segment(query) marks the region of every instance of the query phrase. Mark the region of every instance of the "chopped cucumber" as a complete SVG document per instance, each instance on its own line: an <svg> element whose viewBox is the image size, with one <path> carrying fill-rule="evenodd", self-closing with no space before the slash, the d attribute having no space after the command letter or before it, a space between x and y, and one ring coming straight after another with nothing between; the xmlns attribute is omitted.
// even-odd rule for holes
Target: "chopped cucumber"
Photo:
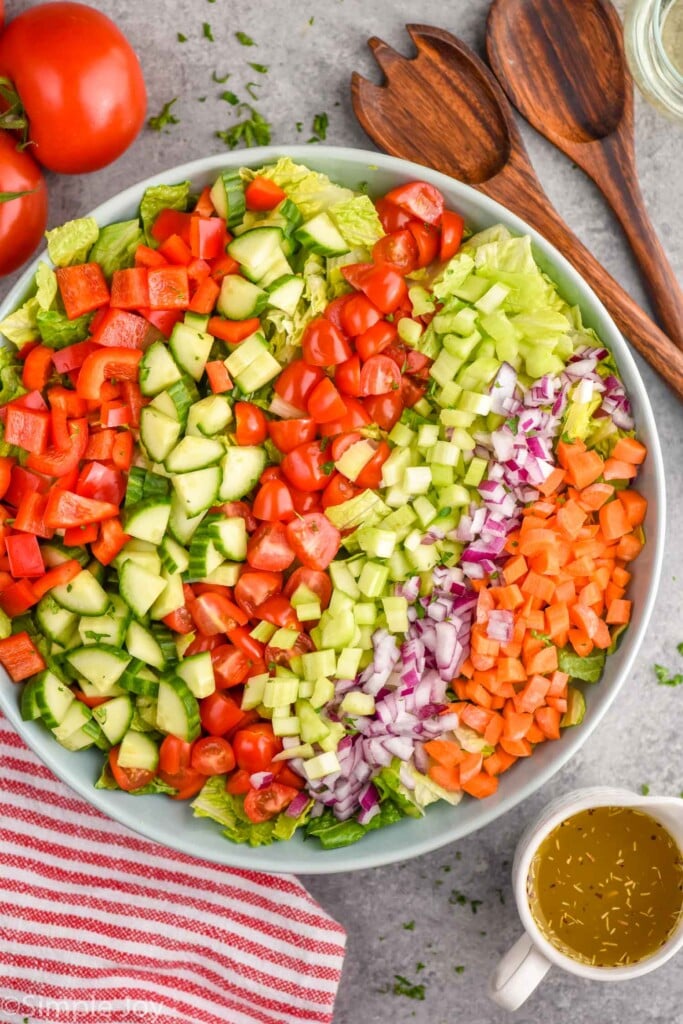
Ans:
<svg viewBox="0 0 683 1024"><path fill-rule="evenodd" d="M157 727L161 732L178 737L186 742L194 742L201 730L198 701L185 681L178 676L165 677L159 681L157 712Z"/></svg>

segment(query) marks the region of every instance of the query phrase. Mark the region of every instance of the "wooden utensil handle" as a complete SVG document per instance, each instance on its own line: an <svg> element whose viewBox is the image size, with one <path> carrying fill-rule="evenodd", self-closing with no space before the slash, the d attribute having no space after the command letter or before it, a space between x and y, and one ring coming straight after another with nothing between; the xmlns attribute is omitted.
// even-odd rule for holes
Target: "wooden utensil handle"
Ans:
<svg viewBox="0 0 683 1024"><path fill-rule="evenodd" d="M572 264L597 294L622 332L638 351L682 398L683 396L683 352L674 345L669 337L655 324L573 233L545 197L541 198L534 188L513 172L507 177L507 169L481 188L492 197L503 203L543 234Z"/></svg>

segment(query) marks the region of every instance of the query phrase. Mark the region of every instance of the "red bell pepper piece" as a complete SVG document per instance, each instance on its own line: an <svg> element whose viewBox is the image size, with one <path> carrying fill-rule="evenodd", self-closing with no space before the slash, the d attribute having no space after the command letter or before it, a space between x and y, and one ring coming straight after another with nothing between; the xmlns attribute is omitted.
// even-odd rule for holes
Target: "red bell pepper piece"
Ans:
<svg viewBox="0 0 683 1024"><path fill-rule="evenodd" d="M147 274L147 267L141 266L114 271L112 278L110 306L114 309L135 310L149 305L149 300Z"/></svg>
<svg viewBox="0 0 683 1024"><path fill-rule="evenodd" d="M67 547L81 547L96 541L99 533L99 524L92 523L84 526L70 527L64 531L64 545Z"/></svg>
<svg viewBox="0 0 683 1024"><path fill-rule="evenodd" d="M90 339L74 344L53 353L53 363L57 371L61 374L66 374L81 367L88 355L92 352L97 350L97 347Z"/></svg>
<svg viewBox="0 0 683 1024"><path fill-rule="evenodd" d="M0 456L0 500L4 497L8 490L11 482L11 476L13 468L17 462L13 457L7 456Z"/></svg>
<svg viewBox="0 0 683 1024"><path fill-rule="evenodd" d="M191 282L199 283L211 274L211 267L207 260L196 258L187 266L188 276Z"/></svg>
<svg viewBox="0 0 683 1024"><path fill-rule="evenodd" d="M27 633L23 632L0 640L0 662L14 682L18 682L45 669L46 665L42 656Z"/></svg>
<svg viewBox="0 0 683 1024"><path fill-rule="evenodd" d="M84 497L95 499L99 501L111 502L119 505L125 494L126 486L122 474L116 469L111 468L100 462L94 461L86 464L80 472L76 486L76 493Z"/></svg>
<svg viewBox="0 0 683 1024"><path fill-rule="evenodd" d="M49 482L19 465L12 466L10 484L5 495L5 503L17 508L26 494L38 492L46 493L49 488Z"/></svg>
<svg viewBox="0 0 683 1024"><path fill-rule="evenodd" d="M56 529L84 525L95 522L99 522L116 516L119 510L117 505L84 497L70 491L55 489L49 495L45 516L45 524Z"/></svg>
<svg viewBox="0 0 683 1024"><path fill-rule="evenodd" d="M193 257L210 260L223 254L229 238L225 221L218 217L207 218L199 216L192 216L190 226L190 247Z"/></svg>
<svg viewBox="0 0 683 1024"><path fill-rule="evenodd" d="M103 402L100 412L100 420L103 426L107 428L130 425L131 419L131 411L129 406L124 402L119 400L108 402Z"/></svg>
<svg viewBox="0 0 683 1024"><path fill-rule="evenodd" d="M214 394L219 394L230 390L234 387L224 362L220 360L208 362L205 368L210 387Z"/></svg>
<svg viewBox="0 0 683 1024"><path fill-rule="evenodd" d="M182 310L152 310L148 308L139 310L145 318L154 326L168 339L176 323L180 322L183 318L183 314Z"/></svg>
<svg viewBox="0 0 683 1024"><path fill-rule="evenodd" d="M101 523L99 539L91 545L91 551L94 557L103 565L109 565L131 537L124 532L119 518L110 518Z"/></svg>
<svg viewBox="0 0 683 1024"><path fill-rule="evenodd" d="M116 468L125 471L129 469L132 463L134 444L134 440L133 435L126 431L120 431L116 433L111 453L111 460Z"/></svg>
<svg viewBox="0 0 683 1024"><path fill-rule="evenodd" d="M242 341L259 329L260 325L260 321L258 317L248 319L240 321L233 321L225 319L221 317L211 317L207 328L208 332L215 337L232 344L236 344Z"/></svg>
<svg viewBox="0 0 683 1024"><path fill-rule="evenodd" d="M239 272L240 266L231 256L224 254L211 261L211 276L216 280L220 280L227 275Z"/></svg>
<svg viewBox="0 0 683 1024"><path fill-rule="evenodd" d="M40 453L44 452L47 447L50 422L50 415L46 412L22 407L12 404L7 407L7 416L5 426L5 441L9 444L14 444L31 452Z"/></svg>
<svg viewBox="0 0 683 1024"><path fill-rule="evenodd" d="M16 533L6 538L6 548L10 567L10 571L15 578L30 577L38 577L43 575L46 570L36 535Z"/></svg>
<svg viewBox="0 0 683 1024"><path fill-rule="evenodd" d="M101 387L105 380L113 378L124 380L137 380L138 374L138 365L143 354L141 350L118 347L99 349L89 355L83 364L79 373L77 391L81 397L94 400L101 400Z"/></svg>
<svg viewBox="0 0 683 1024"><path fill-rule="evenodd" d="M186 266L169 266L150 270L148 276L149 293L150 299L149 305L151 310L187 309L189 305L189 280Z"/></svg>
<svg viewBox="0 0 683 1024"><path fill-rule="evenodd" d="M198 286L194 292L189 307L191 311L201 314L207 315L212 313L217 299L220 292L220 287L216 281L210 277L206 277Z"/></svg>
<svg viewBox="0 0 683 1024"><path fill-rule="evenodd" d="M115 347L139 349L143 347L149 331L149 325L145 318L122 309L109 309L103 319L96 333L93 334L93 341L100 345L111 348Z"/></svg>
<svg viewBox="0 0 683 1024"><path fill-rule="evenodd" d="M15 529L33 534L44 539L50 539L54 534L54 530L46 526L44 519L48 498L47 494L26 491L18 506L14 524Z"/></svg>
<svg viewBox="0 0 683 1024"><path fill-rule="evenodd" d="M22 373L22 382L27 391L36 390L40 391L45 388L53 372L53 350L43 345L36 345L25 358Z"/></svg>
<svg viewBox="0 0 683 1024"><path fill-rule="evenodd" d="M56 273L59 289L68 319L72 320L108 304L110 296L108 286L101 267L96 263L85 263L77 265L57 268Z"/></svg>
<svg viewBox="0 0 683 1024"><path fill-rule="evenodd" d="M84 458L101 461L107 461L111 459L117 434L113 429L104 429L91 433Z"/></svg>
<svg viewBox="0 0 683 1024"><path fill-rule="evenodd" d="M193 255L189 246L178 234L172 234L160 245L158 251L170 264L182 266L186 267L192 261Z"/></svg>
<svg viewBox="0 0 683 1024"><path fill-rule="evenodd" d="M137 247L135 255L135 264L136 268L142 267L146 268L164 266L167 262L164 257L151 247L142 244Z"/></svg>
<svg viewBox="0 0 683 1024"><path fill-rule="evenodd" d="M60 385L49 388L47 393L48 401L51 409L65 412L68 417L79 417L85 415L87 409L86 402L78 396L75 392ZM83 357L95 349L91 346Z"/></svg>
<svg viewBox="0 0 683 1024"><path fill-rule="evenodd" d="M140 412L143 407L149 400L143 399L140 389L136 381L122 381L123 398L130 410L130 425L135 428L139 427L140 421Z"/></svg>
<svg viewBox="0 0 683 1024"><path fill-rule="evenodd" d="M31 452L26 463L29 468L44 475L54 477L62 477L76 468L86 452L89 436L87 419L71 420L68 425L70 431L68 448L52 448L38 454Z"/></svg>
<svg viewBox="0 0 683 1024"><path fill-rule="evenodd" d="M33 582L32 586L34 592L39 599L53 587L66 585L70 582L82 571L82 567L77 560L71 559L47 571L42 578Z"/></svg>
<svg viewBox="0 0 683 1024"><path fill-rule="evenodd" d="M189 246L191 214L167 208L160 211L155 220L150 233L156 241L162 242L172 235L177 233Z"/></svg>
<svg viewBox="0 0 683 1024"><path fill-rule="evenodd" d="M203 217L211 217L215 212L215 208L211 199L211 189L208 185L202 191L195 206L194 214Z"/></svg>
<svg viewBox="0 0 683 1024"><path fill-rule="evenodd" d="M29 581L24 579L15 582L0 593L0 607L10 618L14 618L22 614L37 603L38 599Z"/></svg>

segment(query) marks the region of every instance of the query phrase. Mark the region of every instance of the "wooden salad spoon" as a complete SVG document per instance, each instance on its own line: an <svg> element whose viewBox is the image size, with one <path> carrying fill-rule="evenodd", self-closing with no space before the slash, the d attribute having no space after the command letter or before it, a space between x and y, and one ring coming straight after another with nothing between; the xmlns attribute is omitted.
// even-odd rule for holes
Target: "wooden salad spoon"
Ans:
<svg viewBox="0 0 683 1024"><path fill-rule="evenodd" d="M593 179L618 217L639 264L660 323L677 346L683 349L683 293L650 221L638 183L635 161L633 121L633 84L626 63L621 22L610 0L494 0L488 15L486 38L487 56L492 69L512 104L538 131L574 161Z"/></svg>
<svg viewBox="0 0 683 1024"><path fill-rule="evenodd" d="M417 49L417 57L406 59L377 37L368 41L388 83L378 87L355 72L352 77L352 98L356 116L369 137L388 153L426 165L475 187L527 221L556 246L593 288L623 333L629 336L636 349L683 398L683 354L602 266L571 231L552 206L533 170L507 99L490 70L469 48L443 29L410 24L406 27Z"/></svg>

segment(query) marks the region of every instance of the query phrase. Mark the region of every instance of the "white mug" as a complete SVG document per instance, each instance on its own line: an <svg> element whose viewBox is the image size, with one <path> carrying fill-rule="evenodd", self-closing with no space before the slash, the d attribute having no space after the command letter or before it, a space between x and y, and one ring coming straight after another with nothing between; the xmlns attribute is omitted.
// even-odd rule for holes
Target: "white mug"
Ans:
<svg viewBox="0 0 683 1024"><path fill-rule="evenodd" d="M515 944L501 959L491 975L488 995L501 1006L509 1010L516 1010L533 992L553 964L583 978L604 981L615 981L631 979L652 971L670 959L683 945L683 915L668 940L652 955L636 963L612 967L598 967L574 960L554 947L542 933L534 920L529 904L527 881L531 864L540 845L549 833L564 820L584 810L602 806L618 806L638 808L660 822L683 850L683 799L662 797L644 797L623 789L608 787L594 787L573 792L549 804L538 819L525 830L516 849L512 870L514 892L518 910L525 932Z"/></svg>

